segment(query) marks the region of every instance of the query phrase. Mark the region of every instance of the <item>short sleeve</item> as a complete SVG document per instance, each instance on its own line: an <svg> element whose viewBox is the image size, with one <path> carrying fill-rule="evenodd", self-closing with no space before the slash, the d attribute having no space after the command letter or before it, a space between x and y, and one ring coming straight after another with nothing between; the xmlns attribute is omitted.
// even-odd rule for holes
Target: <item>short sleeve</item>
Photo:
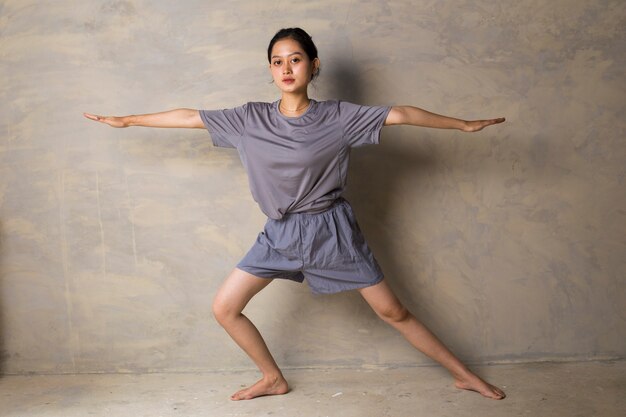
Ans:
<svg viewBox="0 0 626 417"><path fill-rule="evenodd" d="M379 144L380 140L380 133L391 107L387 106L365 106L343 101L339 101L339 116L343 129L343 134L345 139L350 147L357 147L372 144Z"/></svg>
<svg viewBox="0 0 626 417"><path fill-rule="evenodd" d="M237 148L245 131L245 124L248 105L244 105L230 109L216 110L200 110L199 113L202 120L212 139L214 146L218 147Z"/></svg>

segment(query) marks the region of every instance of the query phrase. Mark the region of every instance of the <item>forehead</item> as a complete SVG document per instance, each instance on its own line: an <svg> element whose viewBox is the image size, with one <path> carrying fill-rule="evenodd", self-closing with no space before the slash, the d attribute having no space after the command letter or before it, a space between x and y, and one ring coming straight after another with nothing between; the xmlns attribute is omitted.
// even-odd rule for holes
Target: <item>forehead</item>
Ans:
<svg viewBox="0 0 626 417"><path fill-rule="evenodd" d="M302 48L300 44L296 41L290 38L286 38L278 41L273 45L272 50L272 57L277 56L287 56L294 53L298 52L303 55L305 55L305 51Z"/></svg>

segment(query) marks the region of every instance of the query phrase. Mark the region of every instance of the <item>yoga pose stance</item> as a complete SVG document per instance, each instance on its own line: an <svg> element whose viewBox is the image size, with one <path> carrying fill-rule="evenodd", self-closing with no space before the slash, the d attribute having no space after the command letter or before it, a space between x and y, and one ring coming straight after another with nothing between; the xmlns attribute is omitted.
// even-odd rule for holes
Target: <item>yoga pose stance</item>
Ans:
<svg viewBox="0 0 626 417"><path fill-rule="evenodd" d="M345 188L350 148L369 144L379 144L381 127L389 125L410 125L476 132L490 125L503 122L504 118L469 121L439 115L411 106L364 106L342 101L317 101L308 97L308 85L319 73L320 63L315 46L310 36L301 28L287 28L277 32L268 46L269 68L275 84L281 93L280 99L272 103L252 102L231 109L215 110L176 109L159 113L118 117L83 114L87 118L116 127L138 126L180 128L207 128L214 146L236 148L247 172L252 195L268 219L251 248L228 276L217 293L213 305L214 317L260 369L263 377L254 384L233 394L230 399L237 400L288 393L289 386L256 327L242 312L248 301L277 277L301 282L305 279L313 292L326 294L357 289L379 317L399 331L414 347L446 368L452 374L456 388L476 391L488 398L503 399L504 392L475 375L430 331L405 308L390 289L377 262L364 239L349 202L341 196Z"/></svg>

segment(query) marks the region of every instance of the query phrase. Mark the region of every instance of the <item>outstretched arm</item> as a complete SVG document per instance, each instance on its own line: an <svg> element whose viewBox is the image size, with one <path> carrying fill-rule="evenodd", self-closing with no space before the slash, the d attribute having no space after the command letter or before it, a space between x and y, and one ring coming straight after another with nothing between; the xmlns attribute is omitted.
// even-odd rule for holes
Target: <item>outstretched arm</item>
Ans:
<svg viewBox="0 0 626 417"><path fill-rule="evenodd" d="M427 127L446 129L458 129L467 132L473 132L481 130L485 127L506 121L503 117L495 119L468 121L440 115L412 106L393 106L384 123L385 126L390 125L400 125L404 124L409 125Z"/></svg>
<svg viewBox="0 0 626 417"><path fill-rule="evenodd" d="M83 115L92 120L107 124L113 127L119 128L131 126L157 127L164 128L205 128L198 111L194 109L181 108L157 113L137 115L119 116L103 116L86 113Z"/></svg>

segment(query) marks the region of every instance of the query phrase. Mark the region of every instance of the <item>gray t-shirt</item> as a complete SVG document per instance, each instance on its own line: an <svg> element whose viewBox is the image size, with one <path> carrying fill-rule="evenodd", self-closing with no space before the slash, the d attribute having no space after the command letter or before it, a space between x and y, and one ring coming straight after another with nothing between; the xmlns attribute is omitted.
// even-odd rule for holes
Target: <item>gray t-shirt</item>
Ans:
<svg viewBox="0 0 626 417"><path fill-rule="evenodd" d="M370 144L379 144L380 132L391 107L385 106L363 106L341 101L317 101L312 99L305 113L297 117L287 117L278 111L279 100L272 103L252 102L231 109L215 110L200 110L200 116L211 136L214 146L236 148L247 173L252 196L262 210L270 219L281 219L285 213L305 212L314 213L321 212L343 193L346 187L350 148Z"/></svg>

